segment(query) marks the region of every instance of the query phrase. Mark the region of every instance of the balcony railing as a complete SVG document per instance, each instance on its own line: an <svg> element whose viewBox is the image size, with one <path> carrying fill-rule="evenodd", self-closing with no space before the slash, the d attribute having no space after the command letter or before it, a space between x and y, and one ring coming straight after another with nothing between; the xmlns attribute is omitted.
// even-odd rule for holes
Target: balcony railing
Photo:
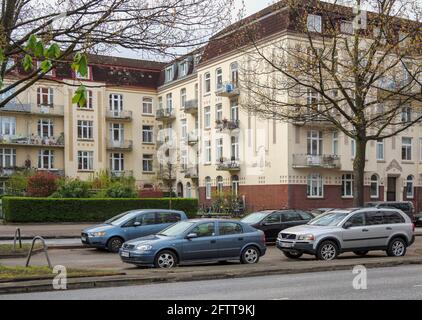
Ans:
<svg viewBox="0 0 422 320"><path fill-rule="evenodd" d="M196 132L192 132L188 133L188 135L187 140L188 144L193 145L197 143L198 141L198 136Z"/></svg>
<svg viewBox="0 0 422 320"><path fill-rule="evenodd" d="M340 157L337 155L317 155L297 154L293 154L293 168L310 168L315 167L328 168L339 169L341 166Z"/></svg>
<svg viewBox="0 0 422 320"><path fill-rule="evenodd" d="M199 175L198 174L198 167L196 166L192 167L188 167L185 171L185 178L196 179L198 179Z"/></svg>
<svg viewBox="0 0 422 320"><path fill-rule="evenodd" d="M7 145L31 146L48 147L64 147L64 135L60 135L59 137L42 137L33 135L29 136L21 136L17 135L13 136L7 136L9 135L1 136L0 134L0 144Z"/></svg>
<svg viewBox="0 0 422 320"><path fill-rule="evenodd" d="M132 150L133 146L133 141L131 140L126 140L118 141L108 140L107 143L107 149L112 150L114 149L119 150Z"/></svg>
<svg viewBox="0 0 422 320"><path fill-rule="evenodd" d="M131 121L132 119L132 111L126 110L119 110L121 111L115 110L108 110L106 114L106 118L109 119L116 120L120 120Z"/></svg>
<svg viewBox="0 0 422 320"><path fill-rule="evenodd" d="M217 167L216 169L219 171L239 171L240 169L240 165L239 161L235 159L227 160L223 158L224 159L220 159L220 160L217 164L216 163Z"/></svg>
<svg viewBox="0 0 422 320"><path fill-rule="evenodd" d="M185 102L184 112L187 113L193 114L198 112L198 101L197 99L193 99Z"/></svg>
<svg viewBox="0 0 422 320"><path fill-rule="evenodd" d="M168 108L166 109L158 109L156 112L156 120L162 121L167 120L171 120L175 119L175 114L174 109L170 109Z"/></svg>
<svg viewBox="0 0 422 320"><path fill-rule="evenodd" d="M216 123L216 129L221 131L226 129L231 130L238 129L239 127L239 120L229 120L223 119L225 120L217 120Z"/></svg>
<svg viewBox="0 0 422 320"><path fill-rule="evenodd" d="M217 96L228 97L234 97L239 95L240 93L240 91L237 85L232 82L224 82L221 87L217 89L215 93Z"/></svg>
<svg viewBox="0 0 422 320"><path fill-rule="evenodd" d="M48 104L41 105L35 104L26 104L11 102L4 107L0 109L0 111L7 112L17 112L47 115L58 116L64 116L64 105Z"/></svg>
<svg viewBox="0 0 422 320"><path fill-rule="evenodd" d="M0 178L7 178L18 172L22 172L26 170L38 171L45 172L49 172L61 177L65 177L65 170L63 169L44 169L34 168L22 166L14 166L12 167L0 167Z"/></svg>
<svg viewBox="0 0 422 320"><path fill-rule="evenodd" d="M120 177L132 177L133 175L133 171L131 170L125 170L119 171L115 170L111 170L109 173L110 176L113 177L119 178Z"/></svg>

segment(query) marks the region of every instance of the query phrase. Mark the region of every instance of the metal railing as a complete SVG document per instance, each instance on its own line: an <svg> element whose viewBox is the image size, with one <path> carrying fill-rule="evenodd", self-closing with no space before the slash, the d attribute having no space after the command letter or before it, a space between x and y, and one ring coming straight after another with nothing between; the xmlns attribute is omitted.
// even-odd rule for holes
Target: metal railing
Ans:
<svg viewBox="0 0 422 320"><path fill-rule="evenodd" d="M319 155L297 154L293 154L293 167L296 168L323 167L321 168L332 168L337 169L341 167L340 156L336 155Z"/></svg>
<svg viewBox="0 0 422 320"><path fill-rule="evenodd" d="M117 119L122 120L126 119L127 120L131 120L132 118L132 111L126 110L108 110L106 114L106 117L110 119Z"/></svg>
<svg viewBox="0 0 422 320"><path fill-rule="evenodd" d="M198 111L198 101L197 99L193 99L185 102L184 112L189 113L193 113Z"/></svg>
<svg viewBox="0 0 422 320"><path fill-rule="evenodd" d="M44 239L40 236L37 236L33 238L32 242L31 247L28 253L26 264L25 266L28 267L32 254L34 247L35 242L38 240L40 240L41 241L43 245L43 249L48 263L49 268L53 268L52 267L48 254L48 248L46 244Z"/></svg>
<svg viewBox="0 0 422 320"><path fill-rule="evenodd" d="M0 134L0 144L13 145L43 146L52 147L64 147L64 136L63 134L58 137L43 137L34 135L28 136L19 136L21 135L9 136L10 135L2 136Z"/></svg>
<svg viewBox="0 0 422 320"><path fill-rule="evenodd" d="M20 228L16 228L14 236L13 249L14 252L16 252L16 242L19 241L19 248L22 248L22 244L21 233Z"/></svg>
<svg viewBox="0 0 422 320"><path fill-rule="evenodd" d="M133 171L131 170L115 171L111 170L110 172L110 176L113 177L129 177L133 176Z"/></svg>
<svg viewBox="0 0 422 320"><path fill-rule="evenodd" d="M170 108L167 108L163 109L158 109L156 112L156 119L158 120L171 119L175 118L175 114L174 109Z"/></svg>
<svg viewBox="0 0 422 320"><path fill-rule="evenodd" d="M229 82L225 82L218 88L217 89L215 93L218 97L219 96L231 97L239 95L240 93L238 86L234 83L230 81Z"/></svg>
<svg viewBox="0 0 422 320"><path fill-rule="evenodd" d="M194 167L188 167L185 171L185 178L196 179L197 179L199 175L198 174L198 167L196 166Z"/></svg>
<svg viewBox="0 0 422 320"><path fill-rule="evenodd" d="M131 140L125 140L119 141L107 140L107 149L124 149L131 150L133 147L133 141Z"/></svg>
<svg viewBox="0 0 422 320"><path fill-rule="evenodd" d="M217 120L216 123L216 129L218 130L222 130L226 129L231 130L238 129L239 127L239 120Z"/></svg>
<svg viewBox="0 0 422 320"><path fill-rule="evenodd" d="M53 103L49 104L22 103L10 102L5 107L1 109L1 111L10 112L16 112L29 113L46 115L50 115L63 116L64 114L64 105L58 105Z"/></svg>
<svg viewBox="0 0 422 320"><path fill-rule="evenodd" d="M240 164L238 160L233 160L233 159L231 160L224 160L217 163L217 171L236 171L240 170Z"/></svg>

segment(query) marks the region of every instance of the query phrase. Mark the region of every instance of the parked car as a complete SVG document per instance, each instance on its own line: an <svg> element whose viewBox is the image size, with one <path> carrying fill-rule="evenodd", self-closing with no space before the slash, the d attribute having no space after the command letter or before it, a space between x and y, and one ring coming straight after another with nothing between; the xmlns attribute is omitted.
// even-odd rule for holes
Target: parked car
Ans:
<svg viewBox="0 0 422 320"><path fill-rule="evenodd" d="M385 250L389 256L405 256L406 248L414 242L414 225L408 216L400 210L383 208L361 208L349 210L334 210L317 217L305 225L293 227L280 232L277 241L277 247L289 258L295 259L301 257L304 253L314 255L321 260L333 260L341 253L350 251L360 256L365 256L370 250Z"/></svg>
<svg viewBox="0 0 422 320"><path fill-rule="evenodd" d="M419 213L415 215L415 225L418 227L422 227L422 213Z"/></svg>
<svg viewBox="0 0 422 320"><path fill-rule="evenodd" d="M414 223L415 221L415 210L412 202L410 201L378 201L374 202L365 202L365 207L387 208L393 208L401 210L409 216Z"/></svg>
<svg viewBox="0 0 422 320"><path fill-rule="evenodd" d="M153 209L145 210L134 210L122 213L106 221L102 224L97 225L84 229L81 234L81 240L84 245L97 248L104 248L114 253L118 252L122 244L126 241L145 236L157 233L169 226L182 220L188 220L186 215L183 211Z"/></svg>
<svg viewBox="0 0 422 320"><path fill-rule="evenodd" d="M178 222L157 234L125 242L120 250L120 256L123 262L140 266L154 266L158 268L171 268L183 263L239 260L245 264L250 264L257 263L260 257L266 253L265 236L263 232L255 229L244 223L235 220L215 219L198 219Z"/></svg>
<svg viewBox="0 0 422 320"><path fill-rule="evenodd" d="M268 210L252 213L242 219L241 221L248 224L253 227L257 229L262 230L265 234L267 242L275 242L280 231L290 227L305 224L309 221L314 218L310 213L298 210Z"/></svg>
<svg viewBox="0 0 422 320"><path fill-rule="evenodd" d="M312 210L311 211L311 215L312 213L315 217L322 214L332 210L334 210L334 208L317 208Z"/></svg>

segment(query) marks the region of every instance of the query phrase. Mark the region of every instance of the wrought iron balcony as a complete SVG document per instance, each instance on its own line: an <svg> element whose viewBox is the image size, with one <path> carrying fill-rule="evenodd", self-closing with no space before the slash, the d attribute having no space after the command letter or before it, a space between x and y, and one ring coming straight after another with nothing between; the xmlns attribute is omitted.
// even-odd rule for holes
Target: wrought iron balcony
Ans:
<svg viewBox="0 0 422 320"><path fill-rule="evenodd" d="M317 155L297 154L293 154L293 168L310 168L317 167L331 169L329 168L336 169L342 168L341 167L340 157L337 155Z"/></svg>
<svg viewBox="0 0 422 320"><path fill-rule="evenodd" d="M6 106L0 109L0 111L5 112L37 114L56 116L64 116L64 106L51 103L52 104L37 104L25 103L9 102Z"/></svg>
<svg viewBox="0 0 422 320"><path fill-rule="evenodd" d="M221 131L226 129L230 130L234 130L239 128L239 120L229 120L223 119L225 120L217 120L216 123L216 129Z"/></svg>
<svg viewBox="0 0 422 320"><path fill-rule="evenodd" d="M26 170L36 171L41 172L47 172L52 173L60 177L64 177L65 175L65 170L63 169L45 169L35 168L23 166L14 166L10 167L0 167L0 178L8 178L14 174L18 172L22 172Z"/></svg>
<svg viewBox="0 0 422 320"><path fill-rule="evenodd" d="M218 96L225 97L229 97L229 98L237 96L240 94L240 91L238 87L235 83L231 82L226 82L222 84L220 88L217 88L216 92L214 93Z"/></svg>
<svg viewBox="0 0 422 320"><path fill-rule="evenodd" d="M132 177L133 175L133 170L124 170L120 171L116 170L111 170L109 174L112 177L117 177L115 178L124 177Z"/></svg>
<svg viewBox="0 0 422 320"><path fill-rule="evenodd" d="M174 109L171 109L167 108L165 109L158 109L156 112L156 120L163 121L170 120L174 120L175 118L175 114Z"/></svg>
<svg viewBox="0 0 422 320"><path fill-rule="evenodd" d="M60 148L64 148L64 136L63 134L58 137L42 137L33 135L29 136L22 136L18 135L12 136L6 135L4 136L0 135L0 145L9 145L26 146L39 147Z"/></svg>
<svg viewBox="0 0 422 320"><path fill-rule="evenodd" d="M235 159L227 160L224 158L223 158L216 164L217 166L217 171L239 171L240 169L240 165L239 161Z"/></svg>
<svg viewBox="0 0 422 320"><path fill-rule="evenodd" d="M194 114L198 112L198 101L197 99L193 99L185 102L184 113Z"/></svg>
<svg viewBox="0 0 422 320"><path fill-rule="evenodd" d="M196 179L198 179L199 176L198 171L198 167L196 166L192 166L194 167L188 167L185 171L185 178Z"/></svg>
<svg viewBox="0 0 422 320"><path fill-rule="evenodd" d="M108 140L107 143L107 149L110 150L132 150L133 146L133 141L131 140L126 140L118 141Z"/></svg>
<svg viewBox="0 0 422 320"><path fill-rule="evenodd" d="M126 110L108 110L106 114L106 118L110 120L131 121L132 119L132 111Z"/></svg>

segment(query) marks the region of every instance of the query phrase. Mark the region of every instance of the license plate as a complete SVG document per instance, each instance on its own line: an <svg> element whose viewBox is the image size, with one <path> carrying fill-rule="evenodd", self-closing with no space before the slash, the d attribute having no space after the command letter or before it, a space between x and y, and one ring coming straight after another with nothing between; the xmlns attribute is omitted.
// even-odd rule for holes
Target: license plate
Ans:
<svg viewBox="0 0 422 320"><path fill-rule="evenodd" d="M281 247L289 248L293 247L293 243L281 243Z"/></svg>
<svg viewBox="0 0 422 320"><path fill-rule="evenodd" d="M81 236L81 241L84 242L88 241L87 240L87 238L83 236L82 238Z"/></svg>
<svg viewBox="0 0 422 320"><path fill-rule="evenodd" d="M130 257L130 252L124 251L122 251L121 254L122 257Z"/></svg>

